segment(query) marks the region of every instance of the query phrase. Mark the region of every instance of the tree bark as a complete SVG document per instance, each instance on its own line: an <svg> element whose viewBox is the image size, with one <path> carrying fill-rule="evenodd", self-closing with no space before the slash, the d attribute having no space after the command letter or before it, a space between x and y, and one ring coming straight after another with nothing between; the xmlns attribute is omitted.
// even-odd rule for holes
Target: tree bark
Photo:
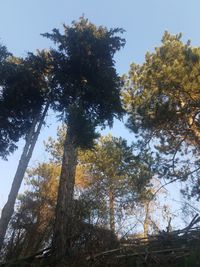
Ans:
<svg viewBox="0 0 200 267"><path fill-rule="evenodd" d="M67 134L66 134L62 164L60 179L58 191L57 203L55 217L55 221L53 241L53 250L52 254L54 263L53 266L62 267L66 266L65 260L66 256L70 256L71 241L73 236L73 229L74 221L73 223L74 207L74 201L73 197L74 193L75 173L77 162L77 148L72 135L70 131L70 127L68 124Z"/></svg>
<svg viewBox="0 0 200 267"><path fill-rule="evenodd" d="M42 114L39 113L34 120L30 130L27 136L25 145L18 165L17 170L14 177L10 192L8 198L8 199L2 210L0 221L0 251L1 251L6 233L8 226L9 223L14 211L14 207L15 203L24 175L29 163L31 157L38 137L46 115L48 110L49 104L46 104L42 113Z"/></svg>
<svg viewBox="0 0 200 267"><path fill-rule="evenodd" d="M112 233L115 233L115 212L114 208L115 210L114 203L114 195L112 189L110 189L109 194L109 212L110 226L110 230L114 232Z"/></svg>
<svg viewBox="0 0 200 267"><path fill-rule="evenodd" d="M190 143L192 143L196 142L197 144L198 145L199 145L200 139L200 130L198 126L196 125L195 121L195 117L200 114L198 112L197 115L193 114L191 114L193 115L189 117L188 121L189 127L193 135L190 141L192 142Z"/></svg>
<svg viewBox="0 0 200 267"><path fill-rule="evenodd" d="M149 202L145 203L145 216L143 228L144 230L144 237L147 238L148 237L149 225Z"/></svg>

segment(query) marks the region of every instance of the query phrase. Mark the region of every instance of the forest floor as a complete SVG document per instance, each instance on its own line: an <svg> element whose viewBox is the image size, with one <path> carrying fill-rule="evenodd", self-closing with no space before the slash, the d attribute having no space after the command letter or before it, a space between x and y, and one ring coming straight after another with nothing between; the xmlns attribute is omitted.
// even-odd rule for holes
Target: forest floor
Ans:
<svg viewBox="0 0 200 267"><path fill-rule="evenodd" d="M117 247L96 253L82 253L80 250L80 255L75 255L70 259L66 257L66 266L73 267L134 267L141 267L145 266L152 267L195 267L200 266L200 227L193 227L200 222L200 216L196 215L188 226L181 230L169 231L169 227L166 232L165 230L156 235L145 238L135 238L127 237L121 240L120 241ZM36 267L47 267L51 265L50 249L42 250L36 254L16 261L12 261L5 263L1 263L0 267L23 267L27 266Z"/></svg>

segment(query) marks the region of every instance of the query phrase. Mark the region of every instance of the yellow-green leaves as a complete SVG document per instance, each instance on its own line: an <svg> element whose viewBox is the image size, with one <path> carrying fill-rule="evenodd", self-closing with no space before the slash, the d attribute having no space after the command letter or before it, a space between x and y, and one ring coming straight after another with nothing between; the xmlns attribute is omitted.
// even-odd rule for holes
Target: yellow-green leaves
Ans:
<svg viewBox="0 0 200 267"><path fill-rule="evenodd" d="M156 48L154 52L146 54L145 62L139 66L132 63L129 74L126 80L126 84L124 92L124 100L125 106L130 116L129 126L132 127L131 123L138 128L154 129L158 132L162 129L172 133L173 130L175 135L179 136L187 135L187 139L191 141L192 136L196 136L199 127L200 101L200 48L195 48L190 45L190 41L184 44L181 39L181 34L176 35L172 35L165 31L161 46Z"/></svg>

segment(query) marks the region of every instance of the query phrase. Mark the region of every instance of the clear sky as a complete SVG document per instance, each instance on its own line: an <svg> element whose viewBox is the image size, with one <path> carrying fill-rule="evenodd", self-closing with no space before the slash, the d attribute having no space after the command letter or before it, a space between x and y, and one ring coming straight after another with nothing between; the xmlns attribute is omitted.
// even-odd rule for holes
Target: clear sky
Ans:
<svg viewBox="0 0 200 267"><path fill-rule="evenodd" d="M144 59L144 56L147 51L152 51L154 47L159 45L163 33L166 29L171 33L175 33L183 32L183 40L192 39L192 45L200 46L200 15L199 17L200 4L200 0L100 0L4 0L0 0L0 41L13 53L18 56L24 56L29 51L34 51L38 48L48 48L52 44L40 35L40 33L50 32L53 28L61 28L63 23L70 24L72 20L76 20L83 14L91 21L98 25L104 25L108 27L123 27L126 31L125 36L127 43L125 47L116 57L116 66L119 73L122 74L127 72L131 62L141 63ZM11 156L7 162L0 160L0 208L6 200L14 173L17 165L21 150L20 148L15 154ZM32 163L44 157L42 149L42 140L46 138L49 134L55 135L55 126L49 117L50 129L43 131L33 156ZM122 136L130 139L131 137L124 128L120 124L116 124L114 128L113 134Z"/></svg>

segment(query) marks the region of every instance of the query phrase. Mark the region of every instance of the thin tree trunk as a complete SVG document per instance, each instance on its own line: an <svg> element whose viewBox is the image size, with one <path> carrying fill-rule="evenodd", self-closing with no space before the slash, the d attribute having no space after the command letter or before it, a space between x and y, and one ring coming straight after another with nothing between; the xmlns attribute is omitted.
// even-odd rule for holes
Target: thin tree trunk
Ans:
<svg viewBox="0 0 200 267"><path fill-rule="evenodd" d="M198 144L200 140L200 132L199 128L195 123L195 116L193 113L193 116L189 117L188 123L190 128L193 135L193 137L191 141L196 141Z"/></svg>
<svg viewBox="0 0 200 267"><path fill-rule="evenodd" d="M28 135L26 139L26 141L16 172L14 178L8 198L8 199L2 210L0 221L0 251L1 251L6 233L8 225L12 216L13 215L15 202L21 185L24 175L29 163L31 157L38 137L46 115L49 105L50 104L46 104L42 114L38 114L34 120Z"/></svg>
<svg viewBox="0 0 200 267"><path fill-rule="evenodd" d="M112 189L110 189L109 194L109 212L110 226L110 230L114 231L112 232L115 233L115 212L114 208L115 210L114 203L114 195Z"/></svg>
<svg viewBox="0 0 200 267"><path fill-rule="evenodd" d="M149 202L147 203L145 203L145 216L143 228L144 230L144 237L147 238L148 237L149 225Z"/></svg>
<svg viewBox="0 0 200 267"><path fill-rule="evenodd" d="M74 224L73 219L74 201L73 197L74 193L75 173L77 162L77 148L74 142L73 137L70 132L70 126L68 126L64 147L64 152L63 156L61 172L59 185L58 192L57 204L56 208L55 221L53 241L53 260L56 264L52 266L61 267L66 266L65 260L65 256L69 256L70 254L71 240L73 236L73 228Z"/></svg>

